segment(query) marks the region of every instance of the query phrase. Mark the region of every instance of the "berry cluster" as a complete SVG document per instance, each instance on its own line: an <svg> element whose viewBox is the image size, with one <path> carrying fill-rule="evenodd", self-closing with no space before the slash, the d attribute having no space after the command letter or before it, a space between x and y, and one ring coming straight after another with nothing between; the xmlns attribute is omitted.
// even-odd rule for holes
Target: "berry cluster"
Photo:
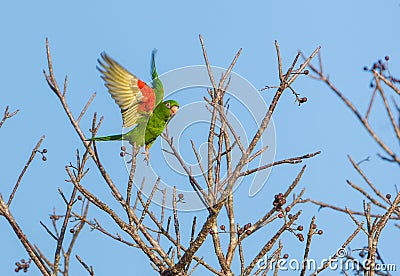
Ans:
<svg viewBox="0 0 400 276"><path fill-rule="evenodd" d="M286 200L283 194L281 193L274 195L274 199L273 206L274 206L276 211L281 211L282 209L282 207L285 203L286 205Z"/></svg>
<svg viewBox="0 0 400 276"><path fill-rule="evenodd" d="M278 218L283 218L285 214L289 213L292 207L288 206L283 210L283 205L286 204L286 199L282 193L281 193L274 195L274 200L273 204L275 208L276 211L280 211L279 215L278 213ZM292 214L289 214L288 217L290 219L292 218Z"/></svg>
<svg viewBox="0 0 400 276"><path fill-rule="evenodd" d="M298 238L300 242L303 242L304 241L304 237L302 233L298 233L296 234L295 234L297 238ZM303 231L304 227L301 225L299 225L296 230L300 232ZM293 231L295 231L294 229Z"/></svg>
<svg viewBox="0 0 400 276"><path fill-rule="evenodd" d="M47 153L47 149L46 148L41 151L39 150L36 151L42 155L42 161L46 161L47 159L47 157L43 154Z"/></svg>
<svg viewBox="0 0 400 276"><path fill-rule="evenodd" d="M378 70L380 72L384 72L382 71L388 70L388 66L389 56L385 56L385 62L381 61L383 60L379 60L373 64L371 68L369 68L366 66L364 66L363 70L365 71Z"/></svg>
<svg viewBox="0 0 400 276"><path fill-rule="evenodd" d="M125 146L121 146L121 149L120 156L123 157L127 154L126 149L126 147Z"/></svg>
<svg viewBox="0 0 400 276"><path fill-rule="evenodd" d="M304 240L304 235L301 233L300 232L304 230L304 227L302 225L298 225L296 229L290 229L291 232L297 237L300 242L303 242ZM317 226L316 224L312 224L311 227L312 230L313 228L313 232L309 232L313 235L316 234L321 235L323 234L323 230L319 229L320 230L317 230Z"/></svg>
<svg viewBox="0 0 400 276"><path fill-rule="evenodd" d="M312 229L314 229L315 230L313 234L323 235L321 234L323 234L323 230L319 229L318 231L317 229L317 225L316 224L312 224Z"/></svg>
<svg viewBox="0 0 400 276"><path fill-rule="evenodd" d="M373 71L373 70L378 72L383 75L393 83L400 83L400 79L394 77L390 74L389 67L389 56L385 56L383 61L380 59L372 64L371 68L367 67L369 66L364 66L363 70L365 71L369 71L369 72ZM370 83L370 87L374 87L374 79L372 79ZM388 75L386 76L383 74L387 73Z"/></svg>
<svg viewBox="0 0 400 276"><path fill-rule="evenodd" d="M239 236L243 234L244 233L248 234L247 235L251 234L251 230L250 229L252 225L251 223L247 223L242 227L237 230L237 233ZM223 223L219 228L220 228L221 232L218 233L226 233L226 227ZM215 233L211 228L209 232L211 235L215 234Z"/></svg>
<svg viewBox="0 0 400 276"><path fill-rule="evenodd" d="M289 88L295 96L296 98L295 102L298 102L299 107L302 104L306 103L308 100L308 98L306 97L300 97L300 94L295 91L292 87L288 86L285 88L289 87ZM261 93L262 91L274 88L275 88L279 89L276 91L281 92L282 88L283 87L265 85L262 89L259 90ZM291 73L291 74L304 75L309 75L310 71L306 69L307 70L302 71L296 70L296 71ZM301 67L304 65L302 64L299 66Z"/></svg>
<svg viewBox="0 0 400 276"><path fill-rule="evenodd" d="M21 259L20 262L17 262L15 263L16 267L14 271L17 272L19 272L21 270L26 273L28 270L30 266L31 259L30 258L28 262L27 262L23 259Z"/></svg>
<svg viewBox="0 0 400 276"><path fill-rule="evenodd" d="M251 223L248 223L246 224L237 231L239 232L237 232L239 236L243 234L244 233L248 234L247 235L251 234L251 230L249 228L251 227Z"/></svg>

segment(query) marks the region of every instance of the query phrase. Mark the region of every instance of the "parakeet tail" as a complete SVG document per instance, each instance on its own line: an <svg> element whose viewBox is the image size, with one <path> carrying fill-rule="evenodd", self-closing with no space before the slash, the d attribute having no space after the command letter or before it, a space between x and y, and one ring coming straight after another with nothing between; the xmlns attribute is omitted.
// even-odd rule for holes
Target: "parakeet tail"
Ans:
<svg viewBox="0 0 400 276"><path fill-rule="evenodd" d="M113 135L101 137L95 137L87 140L91 141L89 140L100 141L109 141L122 140L122 134L116 134L118 135Z"/></svg>
<svg viewBox="0 0 400 276"><path fill-rule="evenodd" d="M155 56L157 52L157 49L153 49L151 57L151 75L153 80L157 79L158 77L158 76L156 68L155 60Z"/></svg>

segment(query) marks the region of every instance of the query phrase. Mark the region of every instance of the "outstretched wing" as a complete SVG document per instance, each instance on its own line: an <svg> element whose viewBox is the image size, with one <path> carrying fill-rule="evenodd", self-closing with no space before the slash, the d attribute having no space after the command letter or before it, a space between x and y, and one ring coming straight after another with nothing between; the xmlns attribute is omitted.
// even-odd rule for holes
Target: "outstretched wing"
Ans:
<svg viewBox="0 0 400 276"><path fill-rule="evenodd" d="M152 88L147 85L146 83L139 79L124 68L104 52L100 55L103 60L97 59L101 67L97 67L102 74L101 78L105 81L105 85L112 97L121 109L124 127L130 127L136 124L140 118L147 118L155 107L156 96Z"/></svg>

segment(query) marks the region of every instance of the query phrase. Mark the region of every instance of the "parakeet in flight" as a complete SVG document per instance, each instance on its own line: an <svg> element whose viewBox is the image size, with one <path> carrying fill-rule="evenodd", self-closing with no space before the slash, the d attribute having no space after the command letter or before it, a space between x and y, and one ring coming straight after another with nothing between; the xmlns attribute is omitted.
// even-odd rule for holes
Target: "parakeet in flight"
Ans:
<svg viewBox="0 0 400 276"><path fill-rule="evenodd" d="M104 52L101 55L102 60L98 59L99 65L98 70L102 73L102 77L109 92L122 111L123 127L131 127L137 125L134 129L124 134L120 134L102 137L95 137L89 140L101 141L126 140L134 146L139 147L145 146L146 161L149 157L149 149L159 135L161 135L171 118L175 115L179 108L179 103L174 100L169 100L163 101L164 91L162 83L158 76L155 64L155 50L152 51L151 65L152 87L151 87L124 68Z"/></svg>

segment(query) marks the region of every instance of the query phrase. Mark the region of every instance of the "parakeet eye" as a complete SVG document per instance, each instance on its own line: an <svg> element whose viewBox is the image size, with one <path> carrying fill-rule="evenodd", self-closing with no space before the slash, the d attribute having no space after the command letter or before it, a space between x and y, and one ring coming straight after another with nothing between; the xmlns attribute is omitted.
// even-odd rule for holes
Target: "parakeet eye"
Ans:
<svg viewBox="0 0 400 276"><path fill-rule="evenodd" d="M169 108L170 108L170 103L168 103L170 102L166 103L166 107Z"/></svg>

